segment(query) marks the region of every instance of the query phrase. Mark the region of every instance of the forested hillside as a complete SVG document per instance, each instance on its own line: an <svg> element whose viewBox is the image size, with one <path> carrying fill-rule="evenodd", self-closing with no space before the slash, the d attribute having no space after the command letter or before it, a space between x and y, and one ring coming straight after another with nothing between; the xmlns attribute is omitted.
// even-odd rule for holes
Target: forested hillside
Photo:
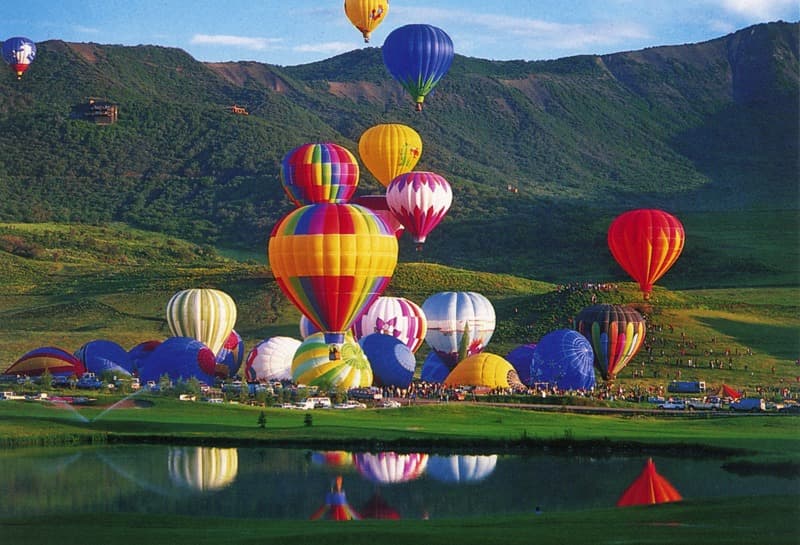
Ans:
<svg viewBox="0 0 800 545"><path fill-rule="evenodd" d="M416 254L409 240L402 243L403 257L553 281L553 270L568 271L561 276L621 275L605 246L605 232L613 215L633 207L660 207L674 213L702 234L688 237L686 254L675 268L705 279L721 270L746 272L747 255L728 258L713 237L715 221L739 226L754 213L764 217L748 240L787 240L797 255L798 179L799 23L761 24L709 42L608 55L572 57L548 62L492 61L459 56L420 114L383 66L379 48L368 47L313 64L283 67L254 63L200 63L181 50L152 46L134 47L52 41L41 43L35 63L20 82L7 70L0 80L0 221L100 223L116 221L209 245L237 247L262 257L271 226L291 208L279 181L280 158L295 146L312 141L332 140L356 152L360 134L375 123L407 123L419 132L425 145L418 169L435 171L449 179L456 197L448 218L430 237L423 254ZM91 97L119 105L117 123L96 125L76 115ZM377 193L382 189L364 168L359 194ZM249 116L231 114L233 104L246 108ZM764 264L750 273L765 276ZM774 276L783 282L785 269Z"/></svg>

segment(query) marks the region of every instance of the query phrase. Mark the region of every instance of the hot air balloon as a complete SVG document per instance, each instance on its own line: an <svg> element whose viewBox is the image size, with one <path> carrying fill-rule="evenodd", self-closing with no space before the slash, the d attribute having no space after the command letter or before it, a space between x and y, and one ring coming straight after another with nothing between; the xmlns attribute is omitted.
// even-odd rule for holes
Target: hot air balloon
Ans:
<svg viewBox="0 0 800 545"><path fill-rule="evenodd" d="M379 195L366 195L354 197L351 201L351 203L360 205L370 209L381 219L385 222L391 231L393 231L397 239L400 239L406 227L394 216L394 214L390 211L385 194Z"/></svg>
<svg viewBox="0 0 800 545"><path fill-rule="evenodd" d="M626 212L615 218L609 226L607 238L610 251L618 263L632 278L638 282L645 299L649 299L654 283L664 275L680 256L685 242L685 234L683 226L677 218L666 212L654 209L638 209Z"/></svg>
<svg viewBox="0 0 800 545"><path fill-rule="evenodd" d="M397 262L398 245L397 240L384 223L372 211L358 205L325 203L305 206L292 211L276 225L270 237L268 250L271 269L281 290L300 311L325 334L326 341L331 347L331 355L335 360L337 347L344 341L344 334L351 326L354 319L383 292L392 276Z"/></svg>
<svg viewBox="0 0 800 545"><path fill-rule="evenodd" d="M168 467L170 480L178 486L199 492L208 492L222 489L233 483L238 472L238 450L234 448L196 447L169 447L168 458Z"/></svg>
<svg viewBox="0 0 800 545"><path fill-rule="evenodd" d="M487 345L495 329L496 319L494 308L486 297L476 292L439 292L431 296L423 302L422 309L429 324L425 339L427 343L451 370L460 359L481 352Z"/></svg>
<svg viewBox="0 0 800 545"><path fill-rule="evenodd" d="M618 373L623 369L638 351L645 339L645 321L639 312L629 306L602 304L588 307L580 311L574 322L574 328L589 340L593 349L595 366L606 381L613 381Z"/></svg>
<svg viewBox="0 0 800 545"><path fill-rule="evenodd" d="M424 382L439 384L443 383L449 374L451 369L446 365L435 351L430 351L424 360L420 375L420 379Z"/></svg>
<svg viewBox="0 0 800 545"><path fill-rule="evenodd" d="M339 451L316 451L311 453L311 462L326 468L332 468L340 471L353 465L353 454L347 451L337 450Z"/></svg>
<svg viewBox="0 0 800 545"><path fill-rule="evenodd" d="M178 337L192 337L204 343L215 354L219 353L235 324L237 313L235 302L229 295L220 290L204 288L182 290L174 294L167 304L166 309L166 319L172 335Z"/></svg>
<svg viewBox="0 0 800 545"><path fill-rule="evenodd" d="M551 332L543 336L536 345L533 352L533 361L531 369L531 383L546 383L554 385L563 390L592 390L596 384L593 366L593 354L591 345L585 337L576 331L568 329L559 329Z"/></svg>
<svg viewBox="0 0 800 545"><path fill-rule="evenodd" d="M386 195L388 205L392 213L407 228L419 250L426 240L427 236L442 220L451 206L453 197L451 187L445 178L435 173L418 171L412 171L398 176L391 181L387 188Z"/></svg>
<svg viewBox="0 0 800 545"><path fill-rule="evenodd" d="M391 336L378 333L373 333L360 339L359 343L371 365L374 377L373 383L377 386L396 386L402 388L408 388L413 378L416 366L416 361L414 355L408 347L399 340Z"/></svg>
<svg viewBox="0 0 800 545"><path fill-rule="evenodd" d="M363 351L349 332L346 336L345 342L340 345L339 359L330 359L329 343L324 339L323 333L316 333L305 339L297 349L292 361L292 379L295 383L311 386L315 386L324 391L346 391L352 388L365 387L371 386L373 382L373 373L368 360Z"/></svg>
<svg viewBox="0 0 800 545"><path fill-rule="evenodd" d="M291 201L297 206L322 203L347 203L357 188L360 173L358 164L353 154L341 145L327 143L308 143L295 148L284 156L281 167L281 181L285 192Z"/></svg>
<svg viewBox="0 0 800 545"><path fill-rule="evenodd" d="M369 43L370 35L385 18L388 12L389 6L389 0L344 0L344 6L345 14L350 21L362 34L365 43Z"/></svg>
<svg viewBox="0 0 800 545"><path fill-rule="evenodd" d="M216 365L215 376L222 378L228 378L236 376L243 362L245 349L243 339L235 330L231 330L222 347L216 355Z"/></svg>
<svg viewBox="0 0 800 545"><path fill-rule="evenodd" d="M496 389L519 388L523 386L516 372L511 364L500 356L486 352L482 352L468 357L458 363L445 379L443 384L447 386L458 386L462 385L481 386Z"/></svg>
<svg viewBox="0 0 800 545"><path fill-rule="evenodd" d="M111 372L120 376L130 376L133 369L129 353L118 344L112 341L103 339L97 339L86 343L75 352L75 357L81 360L86 370L100 376L105 372Z"/></svg>
<svg viewBox="0 0 800 545"><path fill-rule="evenodd" d="M245 363L245 375L248 381L264 380L269 381L287 381L292 379L291 369L293 356L302 342L294 338L283 336L276 336L259 342L250 352Z"/></svg>
<svg viewBox="0 0 800 545"><path fill-rule="evenodd" d="M320 332L320 329L309 320L308 317L301 313L299 324L299 330L301 338L304 339L315 333Z"/></svg>
<svg viewBox="0 0 800 545"><path fill-rule="evenodd" d="M498 455L482 455L478 456L468 455L461 455L443 456L435 455L430 457L426 473L439 482L455 484L476 483L485 480L496 468Z"/></svg>
<svg viewBox="0 0 800 545"><path fill-rule="evenodd" d="M46 370L53 376L63 376L68 377L74 375L79 378L86 370L84 364L72 354L56 347L46 346L31 350L21 357L5 371L3 375L16 375L41 376Z"/></svg>
<svg viewBox="0 0 800 545"><path fill-rule="evenodd" d="M353 324L353 331L357 340L373 333L378 333L391 336L398 339L414 353L423 343L427 330L427 320L420 306L408 299L400 297L381 296L369 305L362 314Z"/></svg>
<svg viewBox="0 0 800 545"><path fill-rule="evenodd" d="M681 501L682 497L669 481L657 472L652 458L649 458L640 474L629 486L622 494L618 500L616 505L620 507L636 505L650 505L654 504Z"/></svg>
<svg viewBox="0 0 800 545"><path fill-rule="evenodd" d="M407 482L417 479L424 473L429 456L424 453L399 453L388 451L390 452L366 453L356 453L353 457L353 462L359 473L373 483L384 484L389 484Z"/></svg>
<svg viewBox="0 0 800 545"><path fill-rule="evenodd" d="M141 363L139 375L142 382L153 381L158 382L163 375L167 375L172 381L187 380L194 378L210 386L214 384L214 375L216 364L214 353L203 343L193 338L187 337L170 337L156 347Z"/></svg>
<svg viewBox="0 0 800 545"><path fill-rule="evenodd" d="M312 514L310 520L317 520L322 519L339 521L356 520L360 520L361 516L348 503L345 492L342 486L342 476L337 476L330 490L326 495L325 500L325 504Z"/></svg>
<svg viewBox="0 0 800 545"><path fill-rule="evenodd" d="M128 352L132 373L137 373L147 358L162 342L161 340L149 340L138 344L131 348Z"/></svg>
<svg viewBox="0 0 800 545"><path fill-rule="evenodd" d="M420 136L413 128L402 124L392 123L390 124L379 124L369 128L360 137L358 147L360 157L363 163L376 179L385 187L396 177L412 170L416 165L422 152L422 141Z"/></svg>
<svg viewBox="0 0 800 545"><path fill-rule="evenodd" d="M449 69L454 57L454 47L452 41L445 31L437 27L425 24L410 24L394 29L387 37L382 47L383 61L389 72L414 99L417 111L421 111L425 97L430 93Z"/></svg>
<svg viewBox="0 0 800 545"><path fill-rule="evenodd" d="M2 54L5 61L16 73L17 79L21 79L23 74L34 60L36 56L37 49L35 43L29 39L24 37L11 37L2 42Z"/></svg>
<svg viewBox="0 0 800 545"><path fill-rule="evenodd" d="M519 346L511 350L505 357L512 365L516 371L521 381L528 386L532 385L531 378L531 367L533 360L533 353L536 343L532 343Z"/></svg>

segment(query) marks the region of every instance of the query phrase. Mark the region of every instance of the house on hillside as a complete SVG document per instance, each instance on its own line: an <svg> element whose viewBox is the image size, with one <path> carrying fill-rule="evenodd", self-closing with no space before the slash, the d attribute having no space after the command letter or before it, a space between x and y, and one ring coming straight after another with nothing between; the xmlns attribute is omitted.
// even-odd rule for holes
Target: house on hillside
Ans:
<svg viewBox="0 0 800 545"><path fill-rule="evenodd" d="M86 120L94 123L106 125L115 123L118 119L119 108L117 104L105 100L89 97L86 102L78 105L73 109L73 117Z"/></svg>

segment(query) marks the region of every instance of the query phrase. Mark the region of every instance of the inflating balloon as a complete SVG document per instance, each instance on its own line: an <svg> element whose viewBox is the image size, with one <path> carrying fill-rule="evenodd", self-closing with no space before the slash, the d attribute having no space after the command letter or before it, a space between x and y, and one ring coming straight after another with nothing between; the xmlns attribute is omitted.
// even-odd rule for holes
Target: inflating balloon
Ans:
<svg viewBox="0 0 800 545"><path fill-rule="evenodd" d="M649 299L654 283L664 275L676 261L681 254L685 241L685 234L683 226L677 218L666 212L654 209L639 209L625 212L613 220L609 227L607 237L609 249L618 263L632 278L638 282L645 299Z"/></svg>
<svg viewBox="0 0 800 545"><path fill-rule="evenodd" d="M480 352L485 348L494 332L496 321L494 308L489 300L481 294L474 292L441 292L432 295L424 301L421 307L427 319L428 327L425 339L430 347L451 370L460 359Z"/></svg>
<svg viewBox="0 0 800 545"><path fill-rule="evenodd" d="M576 331L568 329L560 329L549 333L541 338L534 349L531 371L531 384L545 383L549 386L556 386L562 390L590 390L594 388L596 383L593 366L593 354L591 346L587 339Z"/></svg>
<svg viewBox="0 0 800 545"><path fill-rule="evenodd" d="M589 340L593 349L595 366L605 380L613 381L618 373L626 366L639 350L645 339L646 328L644 319L639 312L629 306L601 304L585 308L575 317L574 328Z"/></svg>
<svg viewBox="0 0 800 545"><path fill-rule="evenodd" d="M387 37L382 48L384 63L390 73L413 98L417 111L421 111L425 97L430 93L448 71L454 57L454 47L451 38L440 28L425 24L411 24L394 29Z"/></svg>
<svg viewBox="0 0 800 545"><path fill-rule="evenodd" d="M214 353L203 343L193 338L176 336L167 339L156 347L141 363L139 374L140 379L144 382L150 381L159 382L162 376L166 375L173 381L187 381L191 379L195 379L211 387L214 383L214 374L216 365Z"/></svg>
<svg viewBox="0 0 800 545"><path fill-rule="evenodd" d="M215 355L219 352L228 338L235 324L237 313L235 302L229 295L220 290L205 288L196 288L181 291L172 296L166 307L166 319L172 335L178 337L192 337L205 344Z"/></svg>
<svg viewBox="0 0 800 545"><path fill-rule="evenodd" d="M488 387L494 389L521 388L523 385L512 365L506 360L500 356L486 352L482 352L468 357L457 364L444 381L445 386L455 386L464 385Z"/></svg>
<svg viewBox="0 0 800 545"><path fill-rule="evenodd" d="M399 340L391 336L378 333L373 333L360 339L359 342L371 365L374 377L373 382L375 386L395 386L401 388L408 388L413 378L416 366L416 361L414 355L408 347Z"/></svg>
<svg viewBox="0 0 800 545"><path fill-rule="evenodd" d="M5 371L3 375L16 375L39 376L46 371L53 376L63 376L67 377L74 376L78 378L86 371L84 364L72 354L60 348L47 346L31 350L22 356Z"/></svg>
<svg viewBox="0 0 800 545"><path fill-rule="evenodd" d="M88 372L92 372L99 376L106 372L110 372L120 376L130 376L133 369L129 353L118 344L112 341L103 339L97 339L86 343L75 352L75 356L81 361Z"/></svg>
<svg viewBox="0 0 800 545"><path fill-rule="evenodd" d="M427 320L421 307L407 298L381 296L371 303L358 318L354 321L352 329L357 340L373 333L378 333L391 336L399 340L413 352L417 351L424 341L427 330Z"/></svg>
<svg viewBox="0 0 800 545"><path fill-rule="evenodd" d="M325 341L322 333L316 333L304 340L295 352L292 363L292 379L295 383L311 386L315 386L324 391L338 391L343 392L353 388L373 386L373 373L369 362L365 354L352 335L348 333L340 346L338 359L330 359L329 343Z"/></svg>
<svg viewBox="0 0 800 545"><path fill-rule="evenodd" d="M245 366L245 375L248 381L257 381L261 380L272 381L278 381L291 380L292 376L291 370L293 357L302 342L294 338L283 336L275 336L258 343L250 352L247 358Z"/></svg>

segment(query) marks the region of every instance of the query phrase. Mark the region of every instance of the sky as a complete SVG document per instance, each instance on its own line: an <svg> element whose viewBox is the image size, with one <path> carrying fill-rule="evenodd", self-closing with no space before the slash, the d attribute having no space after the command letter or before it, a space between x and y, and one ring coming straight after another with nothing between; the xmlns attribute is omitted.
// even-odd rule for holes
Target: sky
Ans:
<svg viewBox="0 0 800 545"><path fill-rule="evenodd" d="M0 22L0 39L21 35L37 42L56 39L72 42L130 45L155 45L180 48L201 62L253 61L283 66L311 63L362 47L380 47L391 30L405 24L424 23L440 27L451 36L457 54L491 60L548 60L583 54L607 54L656 46L695 43L717 38L753 24L780 20L794 22L800 20L800 3L796 0L537 0L390 0L387 16L367 45L345 15L341 0L49 0L29 0L6 7Z"/></svg>

